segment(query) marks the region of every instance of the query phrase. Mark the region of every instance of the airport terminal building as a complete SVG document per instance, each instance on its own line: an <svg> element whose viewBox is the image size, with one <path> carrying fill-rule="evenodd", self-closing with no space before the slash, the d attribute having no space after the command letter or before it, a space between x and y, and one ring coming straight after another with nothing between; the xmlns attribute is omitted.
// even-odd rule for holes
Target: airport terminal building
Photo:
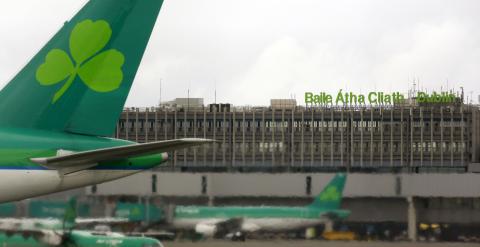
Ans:
<svg viewBox="0 0 480 247"><path fill-rule="evenodd" d="M211 104L205 107L200 99L190 99L193 103L186 104L186 99L177 99L178 104L152 108L126 108L118 123L115 137L140 142L144 142L193 137L218 140L216 144L175 153L170 167L176 170L187 171L279 171L302 172L341 171L391 172L449 171L454 172L466 172L475 163L479 163L480 141L480 122L479 107L461 104L441 105L406 105L363 107L311 107L297 106L295 100L273 100L270 107L235 107L229 104Z"/></svg>
<svg viewBox="0 0 480 247"><path fill-rule="evenodd" d="M480 230L480 176L475 172L480 172L480 122L479 107L458 102L446 104L419 104L415 103L371 106L298 106L295 100L272 100L269 107L236 107L229 104L216 104L204 105L202 99L177 99L159 107L147 108L128 108L124 110L118 123L114 137L140 142L146 142L192 137L215 139L217 143L207 146L188 149L172 153L171 161L167 165L150 172L146 172L120 180L88 188L85 193L93 198L104 198L107 203L113 199L147 201L160 205L190 205L194 204L227 205L305 205L318 193L335 172L344 171L349 172L343 207L353 212L346 222L350 224L385 224L407 230L412 239L416 238L419 223L442 224Z"/></svg>

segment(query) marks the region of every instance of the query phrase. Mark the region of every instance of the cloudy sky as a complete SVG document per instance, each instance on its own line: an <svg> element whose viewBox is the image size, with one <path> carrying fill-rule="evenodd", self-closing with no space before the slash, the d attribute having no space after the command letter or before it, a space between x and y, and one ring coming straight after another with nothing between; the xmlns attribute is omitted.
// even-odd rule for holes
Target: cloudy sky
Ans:
<svg viewBox="0 0 480 247"><path fill-rule="evenodd" d="M127 102L127 106L151 106L159 102L159 83L162 79L162 100L168 100L178 97L186 97L190 87L190 97L204 97L207 103L213 102L215 87L217 91L217 102L229 102L238 105L268 105L271 98L295 98L302 103L305 91L334 93L341 89L359 93L366 93L373 90L407 92L416 77L421 88L431 90L465 87L465 96L472 97L476 104L480 93L480 1L474 0L390 0L343 0L337 1L301 0L166 0L164 4L147 51ZM4 86L48 40L53 34L85 4L85 0L18 0L2 3L0 13L0 87Z"/></svg>

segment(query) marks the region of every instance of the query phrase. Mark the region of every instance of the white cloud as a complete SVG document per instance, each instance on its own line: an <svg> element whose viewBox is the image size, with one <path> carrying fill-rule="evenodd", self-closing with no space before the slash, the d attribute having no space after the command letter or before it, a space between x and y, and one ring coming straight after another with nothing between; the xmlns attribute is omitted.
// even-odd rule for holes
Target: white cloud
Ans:
<svg viewBox="0 0 480 247"><path fill-rule="evenodd" d="M405 91L409 87L413 76L418 77L424 86L434 90L448 79L450 86L465 86L466 92L474 91L474 95L479 94L480 32L478 32L480 1L470 0L425 0L420 2L412 0L351 0L329 1L305 0L246 0L242 1L224 0L166 0L155 29L143 62L127 102L131 106L148 106L158 103L159 80L163 79L163 99L185 97L189 87L192 97L204 97L208 103L214 100L215 84L219 102L231 102L237 105L252 104L268 104L270 98L288 98L294 93L301 102L304 91L316 90L335 91L340 89L364 92L376 89ZM56 0L31 1L19 0L3 3L0 11L0 87L12 78L70 16L71 17L87 0L68 1Z"/></svg>
<svg viewBox="0 0 480 247"><path fill-rule="evenodd" d="M232 83L234 89L228 97L239 99L234 92L252 92L244 94L248 101L267 105L270 98L288 97L294 93L299 101L303 100L303 93L307 91L322 91L333 93L340 89L358 92L374 90L407 92L415 78L420 80L421 86L428 90L436 90L445 89L449 80L448 87L458 90L461 85L467 87L467 91L474 90L479 91L476 81L480 76L480 35L474 32L474 27L464 23L456 22L445 22L437 25L421 23L412 28L411 32L400 35L396 33L391 37L387 34L379 40L377 50L370 53L364 52L358 47L352 46L346 49L333 43L320 43L313 47L302 46L298 41L290 37L280 39L266 48L244 76ZM240 105L242 101L235 102Z"/></svg>
<svg viewBox="0 0 480 247"><path fill-rule="evenodd" d="M448 21L438 25L426 24L421 24L416 27L408 43L413 44L409 47L392 54L386 59L384 63L378 64L374 69L373 77L377 81L390 81L395 84L399 84L404 83L407 76L420 78L420 82L423 87L432 90L434 89L439 90L441 86L446 87L447 80L449 80L449 86L458 88L463 85L469 86L471 90L479 90L476 82L480 76L480 48L479 44L480 38L480 33L475 32L476 27L464 23Z"/></svg>

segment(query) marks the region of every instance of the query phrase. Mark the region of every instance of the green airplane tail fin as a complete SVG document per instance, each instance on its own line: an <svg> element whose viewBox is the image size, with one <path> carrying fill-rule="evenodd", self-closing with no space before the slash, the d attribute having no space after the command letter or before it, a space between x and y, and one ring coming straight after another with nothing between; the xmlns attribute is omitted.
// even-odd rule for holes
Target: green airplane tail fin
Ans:
<svg viewBox="0 0 480 247"><path fill-rule="evenodd" d="M70 21L66 22L60 30L7 85L0 93L0 126L41 129L99 136L109 136L113 133L141 61L161 7L164 0L90 0Z"/></svg>
<svg viewBox="0 0 480 247"><path fill-rule="evenodd" d="M324 188L320 194L316 196L313 203L308 206L311 207L331 209L335 209L340 208L344 188L346 181L347 176L343 173L337 173L334 177Z"/></svg>
<svg viewBox="0 0 480 247"><path fill-rule="evenodd" d="M63 226L64 230L70 230L74 228L76 224L77 210L76 211L77 203L76 197L72 197L68 202L67 207L66 206L63 222Z"/></svg>

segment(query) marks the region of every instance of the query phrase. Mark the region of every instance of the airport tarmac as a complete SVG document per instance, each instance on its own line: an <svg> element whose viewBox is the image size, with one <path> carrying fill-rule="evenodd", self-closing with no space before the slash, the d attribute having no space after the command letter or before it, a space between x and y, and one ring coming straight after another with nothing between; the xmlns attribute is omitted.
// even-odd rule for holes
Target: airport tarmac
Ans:
<svg viewBox="0 0 480 247"><path fill-rule="evenodd" d="M185 241L173 242L164 242L165 247L226 247L224 246L233 247L304 247L374 247L462 247L479 246L478 243L428 243L418 242L414 243L408 242L352 242L322 241L257 241L252 241L241 242L221 241L209 241L189 242Z"/></svg>

